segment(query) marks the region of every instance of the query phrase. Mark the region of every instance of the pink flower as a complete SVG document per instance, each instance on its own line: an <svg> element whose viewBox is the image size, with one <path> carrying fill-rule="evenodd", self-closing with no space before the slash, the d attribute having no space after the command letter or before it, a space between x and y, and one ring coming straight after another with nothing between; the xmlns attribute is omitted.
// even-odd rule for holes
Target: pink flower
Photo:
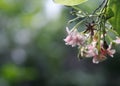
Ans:
<svg viewBox="0 0 120 86"><path fill-rule="evenodd" d="M97 55L98 55L98 51L96 47L96 42L93 42L89 45L87 45L87 50L85 56L88 57L93 57Z"/></svg>
<svg viewBox="0 0 120 86"><path fill-rule="evenodd" d="M119 37L115 37L117 38L117 39L113 41L117 44L120 44L120 38Z"/></svg>
<svg viewBox="0 0 120 86"><path fill-rule="evenodd" d="M113 57L113 53L114 55L116 51L114 50L116 49L110 49L112 48L112 44L111 42L107 50L107 54L112 57Z"/></svg>
<svg viewBox="0 0 120 86"><path fill-rule="evenodd" d="M106 59L106 55L105 57L101 52L99 55L95 55L93 58L93 63L97 64L101 61L105 60Z"/></svg>
<svg viewBox="0 0 120 86"><path fill-rule="evenodd" d="M101 61L105 60L107 57L106 56L108 55L112 57L113 57L113 53L114 55L116 51L114 50L116 49L111 49L112 47L112 43L110 43L109 47L106 49L104 49L101 45L101 49L99 55L95 55L93 58L93 63L97 63L96 64L100 62Z"/></svg>
<svg viewBox="0 0 120 86"><path fill-rule="evenodd" d="M101 45L101 49L99 54L94 56L93 59L93 63L96 63L97 64L101 61L105 60L107 57L106 56L108 55L112 57L113 57L113 53L114 55L116 51L114 50L116 49L111 49L112 47L112 43L110 43L109 47L106 49L104 49Z"/></svg>
<svg viewBox="0 0 120 86"><path fill-rule="evenodd" d="M106 55L104 56L108 55L112 57L113 57L113 53L114 55L116 51L114 50L116 49L112 49L112 41L109 45L109 47L106 42L101 41L101 51L100 49L101 54ZM106 46L107 46L107 47L106 48Z"/></svg>
<svg viewBox="0 0 120 86"><path fill-rule="evenodd" d="M76 29L72 31L73 30L70 31L67 26L66 30L68 34L68 35L64 40L66 43L66 45L72 45L72 47L76 46L76 45L80 46L78 45L83 45L85 41L85 36L79 33Z"/></svg>
<svg viewBox="0 0 120 86"><path fill-rule="evenodd" d="M106 56L107 55L111 56L112 58L114 53L115 54L116 50L115 52L115 49L111 49L112 47L112 43L110 43L109 47L106 49L105 50L102 46L101 51L101 53Z"/></svg>
<svg viewBox="0 0 120 86"><path fill-rule="evenodd" d="M87 52L86 50L84 56L87 57L93 57L93 61L92 59L93 63L97 64L101 61L103 61L106 57L100 50L100 53L98 53L98 49L96 47L96 43L98 42L92 42L91 44L87 45Z"/></svg>

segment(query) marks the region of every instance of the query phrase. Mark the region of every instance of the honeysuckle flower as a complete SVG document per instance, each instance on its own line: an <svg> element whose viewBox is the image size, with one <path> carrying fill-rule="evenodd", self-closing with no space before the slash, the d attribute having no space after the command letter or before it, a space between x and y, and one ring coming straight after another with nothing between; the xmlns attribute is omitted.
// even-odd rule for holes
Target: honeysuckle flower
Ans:
<svg viewBox="0 0 120 86"><path fill-rule="evenodd" d="M67 26L66 28L66 32L67 30L68 36L63 40L67 43L64 44L69 45L71 45L73 47L77 45L79 46L84 44L85 40L85 36L79 33L76 29L72 30L69 30Z"/></svg>
<svg viewBox="0 0 120 86"><path fill-rule="evenodd" d="M115 38L117 39L113 41L117 44L120 44L120 38L118 37Z"/></svg>

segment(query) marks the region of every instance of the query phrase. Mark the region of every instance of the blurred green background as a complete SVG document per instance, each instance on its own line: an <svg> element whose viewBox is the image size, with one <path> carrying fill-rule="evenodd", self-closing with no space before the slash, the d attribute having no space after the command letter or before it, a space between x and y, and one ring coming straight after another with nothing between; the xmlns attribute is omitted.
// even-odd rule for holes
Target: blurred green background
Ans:
<svg viewBox="0 0 120 86"><path fill-rule="evenodd" d="M120 86L120 57L119 59L120 53L119 55L120 50L118 49L117 48L117 52L114 57L115 58L110 58L105 61L100 63L101 64L93 64L91 59L84 59L79 61L77 57L77 49L70 46L66 46L63 40L65 38L66 34L65 28L68 20L72 19L72 16L70 14L71 9L67 7L56 4L51 0L0 0L0 86ZM96 8L101 2L101 0L96 1L92 0L87 1L89 2L84 3L84 5L80 8L84 9L89 12Z"/></svg>

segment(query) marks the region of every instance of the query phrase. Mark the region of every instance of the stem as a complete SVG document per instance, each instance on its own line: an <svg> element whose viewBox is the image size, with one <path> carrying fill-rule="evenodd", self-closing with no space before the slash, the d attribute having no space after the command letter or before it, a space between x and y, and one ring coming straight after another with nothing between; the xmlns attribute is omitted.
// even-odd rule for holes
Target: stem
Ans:
<svg viewBox="0 0 120 86"><path fill-rule="evenodd" d="M77 17L73 19L68 21L67 25L68 25L73 22L79 19L81 17Z"/></svg>
<svg viewBox="0 0 120 86"><path fill-rule="evenodd" d="M100 24L100 28L99 37L98 46L98 50L100 54L101 46L101 42L100 44L101 40L101 26Z"/></svg>
<svg viewBox="0 0 120 86"><path fill-rule="evenodd" d="M101 12L105 13L106 13L107 3L108 5L108 0L106 0L104 6L103 4L103 9L102 7ZM103 12L103 11L104 11L105 12Z"/></svg>
<svg viewBox="0 0 120 86"><path fill-rule="evenodd" d="M103 9L107 5L108 2L108 0L103 0L103 2L99 6L99 7L94 10L94 12L92 13L94 15L98 9L99 10L103 6ZM104 3L106 4L104 5ZM104 6L103 5L104 5Z"/></svg>

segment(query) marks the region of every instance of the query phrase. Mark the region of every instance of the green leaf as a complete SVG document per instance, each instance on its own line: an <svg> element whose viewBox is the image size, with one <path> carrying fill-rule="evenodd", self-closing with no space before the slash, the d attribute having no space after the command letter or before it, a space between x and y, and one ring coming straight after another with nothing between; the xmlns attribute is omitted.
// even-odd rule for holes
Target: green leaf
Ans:
<svg viewBox="0 0 120 86"><path fill-rule="evenodd" d="M110 7L108 7L107 10L106 15L106 19L110 19L110 18L114 17L114 13Z"/></svg>
<svg viewBox="0 0 120 86"><path fill-rule="evenodd" d="M54 0L54 2L64 5L71 6L80 4L87 1L88 0Z"/></svg>
<svg viewBox="0 0 120 86"><path fill-rule="evenodd" d="M110 0L111 2L110 1L110 6L112 9L114 13L114 17L111 18L110 21L114 29L120 34L120 7L119 9L120 5L119 0Z"/></svg>

